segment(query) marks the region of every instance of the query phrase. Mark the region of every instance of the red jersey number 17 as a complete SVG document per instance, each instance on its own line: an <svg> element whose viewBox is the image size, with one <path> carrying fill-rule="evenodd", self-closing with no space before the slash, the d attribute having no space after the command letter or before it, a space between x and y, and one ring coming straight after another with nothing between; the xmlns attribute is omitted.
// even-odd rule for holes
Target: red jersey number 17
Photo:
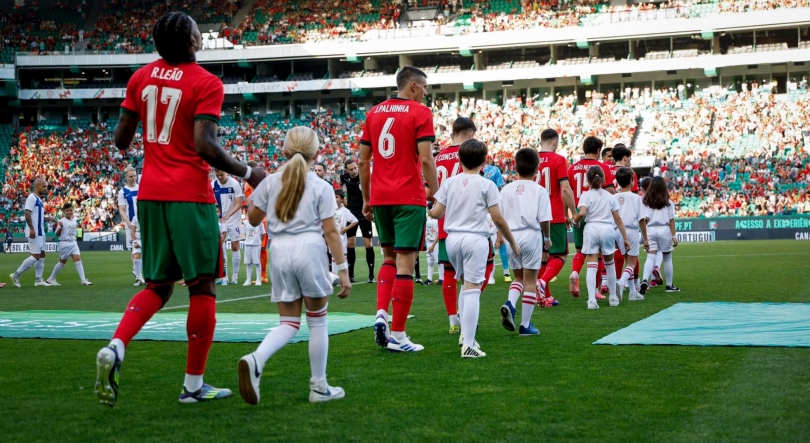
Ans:
<svg viewBox="0 0 810 443"><path fill-rule="evenodd" d="M148 142L168 145L171 140L171 133L175 120L177 110L179 106L182 94L182 90L174 88L163 87L158 94L158 86L152 85L148 85L142 90L141 99L147 103L146 130L146 138ZM162 128L158 137L157 134L157 105L158 95L162 104L168 105L165 115Z"/></svg>

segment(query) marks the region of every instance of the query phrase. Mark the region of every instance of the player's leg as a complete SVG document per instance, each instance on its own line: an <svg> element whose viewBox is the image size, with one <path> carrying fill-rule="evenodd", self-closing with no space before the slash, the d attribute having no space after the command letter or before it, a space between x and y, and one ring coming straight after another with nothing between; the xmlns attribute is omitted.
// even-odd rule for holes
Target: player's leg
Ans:
<svg viewBox="0 0 810 443"><path fill-rule="evenodd" d="M169 227L162 222L166 219L165 202L139 202L139 216L142 232L142 240L146 248L146 276L149 280L147 287L135 295L130 301L109 345L97 353L97 376L95 384L95 392L102 404L113 406L117 400L120 366L124 358L125 351L131 340L171 296L175 281L183 276L171 249Z"/></svg>
<svg viewBox="0 0 810 443"><path fill-rule="evenodd" d="M489 248L488 259L486 263L485 272L485 279L483 283L482 282L481 292L483 292L489 284L494 284L494 277L493 277L495 265L494 262L495 257L494 244L490 238L489 241Z"/></svg>
<svg viewBox="0 0 810 443"><path fill-rule="evenodd" d="M132 259L134 267L134 272L136 280L135 282L135 286L141 286L145 285L143 273L142 247L137 248L133 247L132 252Z"/></svg>
<svg viewBox="0 0 810 443"><path fill-rule="evenodd" d="M240 243L241 237L241 228L237 226L238 227L233 227L228 230L231 242L232 260L232 275L231 284L237 284L240 269L241 259Z"/></svg>
<svg viewBox="0 0 810 443"><path fill-rule="evenodd" d="M260 247L254 247L253 256L254 266L256 273L256 278L255 285L258 286L262 285L263 281L262 276L262 272L260 264L255 262L258 260L261 261L261 251L256 249L264 250L266 248Z"/></svg>
<svg viewBox="0 0 810 443"><path fill-rule="evenodd" d="M376 259L373 246L373 238L372 223L366 220L360 224L365 249L367 266L368 267L369 283L374 283L375 261Z"/></svg>
<svg viewBox="0 0 810 443"><path fill-rule="evenodd" d="M187 318L188 350L184 386L178 399L182 403L191 403L231 397L231 390L215 388L204 383L203 379L209 351L212 344L216 323L216 297L215 278L219 272L219 231L215 205L183 202L166 203L170 233L171 255L175 257L184 280L188 287L190 304ZM144 239L144 246L147 260L150 256L149 243ZM150 274L146 273L147 282Z"/></svg>
<svg viewBox="0 0 810 443"><path fill-rule="evenodd" d="M524 286L522 300L522 316L519 331L519 335L524 336L536 335L540 333L531 322L532 315L535 307L538 303L538 296L543 297L543 290L537 286L537 282L539 269L535 269L523 268ZM539 267L535 265L534 267Z"/></svg>
<svg viewBox="0 0 810 443"><path fill-rule="evenodd" d="M78 252L78 247L76 247L76 253L72 255L72 257L78 276L79 274L81 285L88 286L92 285L92 282L87 279L85 275L85 271L83 265L80 254Z"/></svg>
<svg viewBox="0 0 810 443"><path fill-rule="evenodd" d="M656 255L655 260L654 267L652 273L652 277L654 277L656 285L662 285L664 282L661 276L660 269L664 260L664 256L662 251L666 245L662 243L659 243L660 248Z"/></svg>
<svg viewBox="0 0 810 443"><path fill-rule="evenodd" d="M480 311L480 298L483 284L486 280L486 262L491 254L491 246L488 241L477 235L462 235L448 236L448 253L455 267L461 267L460 273L464 279L460 296L462 309L460 310L461 322L462 358L475 358L487 356L479 347L475 337L477 329Z"/></svg>
<svg viewBox="0 0 810 443"><path fill-rule="evenodd" d="M425 284L429 285L433 283L433 279L435 264L435 249L434 252L426 251L426 258L427 264Z"/></svg>
<svg viewBox="0 0 810 443"><path fill-rule="evenodd" d="M620 303L616 290L616 272L614 255L616 251L616 233L613 227L606 227L601 230L601 243L600 248L603 254L608 290L609 300L610 306L615 307Z"/></svg>
<svg viewBox="0 0 810 443"><path fill-rule="evenodd" d="M573 233L576 252L572 260L572 272L569 278L569 289L573 297L579 297L580 293L579 284L579 274L586 259L585 255L582 253L582 249L584 236L584 229L585 223L581 221L580 226L573 226Z"/></svg>
<svg viewBox="0 0 810 443"><path fill-rule="evenodd" d="M322 297L318 298L304 297L306 308L306 318L310 336L309 343L309 353L311 369L310 390L310 402L323 402L342 398L346 395L342 388L329 386L326 379L326 372L329 344L327 320L328 297Z"/></svg>
<svg viewBox="0 0 810 443"><path fill-rule="evenodd" d="M350 279L351 282L355 282L355 274L356 252L356 244L357 228L356 226L347 231L347 251L346 258L349 266L348 270Z"/></svg>
<svg viewBox="0 0 810 443"><path fill-rule="evenodd" d="M566 225L562 223L556 223L551 225L550 235L551 235L552 246L548 253L545 264L541 263L538 283L541 287L540 299L539 301L542 307L550 307L558 305L558 301L551 295L549 283L554 280L561 271L565 264L566 257L568 254L568 246ZM575 287L578 292L578 273ZM569 290L570 288L575 285L570 285Z"/></svg>
<svg viewBox="0 0 810 443"><path fill-rule="evenodd" d="M525 278L523 266L522 255L516 256L510 246L507 244L507 251L510 257L510 262L512 270L514 274L514 281L511 282L507 295L507 301L502 305L500 309L502 326L508 331L512 332L516 330L515 317L517 303L524 291ZM521 243L522 237L518 241L522 249L525 246L523 241Z"/></svg>
<svg viewBox="0 0 810 443"><path fill-rule="evenodd" d="M414 273L415 279L415 283L419 284L423 284L421 272L420 267L420 254L417 252L415 259L415 269Z"/></svg>
<svg viewBox="0 0 810 443"><path fill-rule="evenodd" d="M644 269L641 286L640 294L645 295L649 286L649 279L652 274L653 269L655 265L657 250L652 249L653 246L651 242L650 246L650 250L645 261Z"/></svg>
<svg viewBox="0 0 810 443"><path fill-rule="evenodd" d="M421 351L425 347L411 342L405 333L407 321L413 300L414 292L414 284L413 275L419 250L423 249L424 243L424 232L426 220L426 212L423 206L393 206L390 211L393 215L394 241L394 250L396 254L396 278L392 287L393 317L391 329L391 337L388 344L388 349L395 352L410 352Z"/></svg>
<svg viewBox="0 0 810 443"><path fill-rule="evenodd" d="M44 281L43 277L45 265L45 259L46 255L45 248L45 236L41 237L37 237L36 241L39 245L40 252L39 254L39 258L34 265L35 273L35 286L50 286L50 284Z"/></svg>
<svg viewBox="0 0 810 443"><path fill-rule="evenodd" d="M442 294L444 303L449 320L451 334L456 334L460 332L460 321L458 315L458 283L456 277L456 272L449 260L446 245L446 240L444 239L438 241L438 260L442 269L440 271L440 281L442 281Z"/></svg>
<svg viewBox="0 0 810 443"><path fill-rule="evenodd" d="M73 248L66 249L61 247L60 244L59 259L53 269L51 274L46 281L48 283L53 286L60 286L56 279L58 275L63 268L67 262L67 259L71 256L73 252ZM84 282L84 279L80 280Z"/></svg>
<svg viewBox="0 0 810 443"><path fill-rule="evenodd" d="M269 281L267 276L268 256L268 242L269 238L267 234L265 234L262 240L262 244L260 252L261 274L261 283L268 283Z"/></svg>
<svg viewBox="0 0 810 443"><path fill-rule="evenodd" d="M666 279L666 292L670 293L673 292L680 292L680 289L674 286L674 268L672 258L672 251L663 253L663 261L664 271Z"/></svg>
<svg viewBox="0 0 810 443"><path fill-rule="evenodd" d="M394 283L397 278L397 256L394 251L394 218L392 206L380 206L374 208L374 221L377 227L380 244L383 250L384 262L379 270L377 278L377 313L374 326L376 343L380 346L387 348L390 335L390 330L388 322Z"/></svg>
<svg viewBox="0 0 810 443"><path fill-rule="evenodd" d="M510 264L509 255L507 249L506 243L502 243L499 248L499 253L502 263L503 272L504 278L504 282L509 283L512 281L510 273Z"/></svg>

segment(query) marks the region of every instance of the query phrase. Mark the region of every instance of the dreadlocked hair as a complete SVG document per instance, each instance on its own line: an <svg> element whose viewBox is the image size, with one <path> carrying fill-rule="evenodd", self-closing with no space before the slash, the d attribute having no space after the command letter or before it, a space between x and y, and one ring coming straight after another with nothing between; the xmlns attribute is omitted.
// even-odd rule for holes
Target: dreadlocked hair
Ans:
<svg viewBox="0 0 810 443"><path fill-rule="evenodd" d="M189 51L192 35L192 19L184 13L180 12L171 12L161 17L154 26L153 35L155 46L160 56L168 63L174 65L196 61L194 55Z"/></svg>

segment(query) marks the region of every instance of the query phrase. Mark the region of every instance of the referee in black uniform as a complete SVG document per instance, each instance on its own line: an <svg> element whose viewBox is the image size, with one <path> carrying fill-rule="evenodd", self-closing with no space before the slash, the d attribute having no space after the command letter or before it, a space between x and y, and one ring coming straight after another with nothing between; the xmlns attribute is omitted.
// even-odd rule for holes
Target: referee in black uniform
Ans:
<svg viewBox="0 0 810 443"><path fill-rule="evenodd" d="M363 239L366 252L366 259L369 271L369 283L374 283L375 255L372 240L372 225L370 221L366 219L362 213L363 203L363 198L360 186L360 181L358 167L357 163L353 160L347 160L345 164L345 172L340 175L340 183L345 189L347 200L347 207L352 214L359 220L359 225L347 231L348 242L347 246L348 250L347 258L349 266L349 272L350 280L354 283L354 269L356 258L356 243L357 229L360 228Z"/></svg>

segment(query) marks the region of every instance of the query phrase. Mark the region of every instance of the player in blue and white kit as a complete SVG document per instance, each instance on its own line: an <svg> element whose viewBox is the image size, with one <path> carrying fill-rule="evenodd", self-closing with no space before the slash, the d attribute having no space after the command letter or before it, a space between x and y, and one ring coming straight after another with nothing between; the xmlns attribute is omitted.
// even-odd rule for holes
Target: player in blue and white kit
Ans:
<svg viewBox="0 0 810 443"><path fill-rule="evenodd" d="M26 200L25 207L26 233L28 241L28 248L31 255L23 261L18 270L10 275L13 284L17 287L21 287L20 280L20 276L31 267L35 266L35 286L52 286L42 279L44 270L45 248L45 229L44 224L45 220L51 222L55 221L51 216L45 216L45 210L42 198L46 195L47 187L47 183L41 179L35 179L32 184L33 192L29 194Z"/></svg>
<svg viewBox="0 0 810 443"><path fill-rule="evenodd" d="M220 219L228 229L228 238L231 242L232 258L232 274L231 283L236 285L241 261L240 252L240 246L242 222L241 212L244 195L241 186L237 180L228 176L225 172L217 170L215 173L217 178L211 182L217 205L221 212ZM227 255L223 245L223 260L227 262Z"/></svg>
<svg viewBox="0 0 810 443"><path fill-rule="evenodd" d="M244 246L244 255L246 267L246 279L243 286L250 286L252 282L252 277L254 264L256 268L256 275L255 286L261 286L261 264L260 257L262 238L266 233L264 228L264 224L262 223L255 227L251 225L247 220L244 224L245 239Z"/></svg>
<svg viewBox="0 0 810 443"><path fill-rule="evenodd" d="M118 201L119 213L122 219L125 229L127 249L131 249L133 240L131 223L137 216L137 202L139 186L137 182L137 171L132 167L127 167L124 171L124 175L126 182L124 186L119 190L117 199ZM138 267L142 268L142 263L139 257L136 261L133 254L132 267L133 265L133 273L136 277L137 284Z"/></svg>
<svg viewBox="0 0 810 443"><path fill-rule="evenodd" d="M251 194L250 224L256 226L266 218L269 233L272 238L270 245L270 278L272 286L271 300L278 305L280 325L272 329L254 352L241 358L238 363L239 390L242 397L249 405L259 404L261 374L268 360L297 334L301 324L302 307L306 307L306 319L310 334L309 351L311 373L309 402L324 402L342 398L346 395L342 388L329 386L326 379L326 370L329 342L327 326L328 297L333 291L327 270L316 263L317 257L326 256L327 244L339 266L342 288L337 297L343 298L349 295L351 288L348 272L348 264L343 253L340 232L335 222L336 202L333 188L313 172L308 172L320 145L317 134L309 127L295 127L288 132L284 141L283 153L289 160L283 171L268 176Z"/></svg>
<svg viewBox="0 0 810 443"><path fill-rule="evenodd" d="M483 169L483 176L493 182L500 191L506 184L499 168L493 165L486 165ZM504 282L508 283L513 282L510 273L509 254L505 243L500 245L498 250L502 263L504 278ZM489 284L494 284L494 277L490 274Z"/></svg>
<svg viewBox="0 0 810 443"><path fill-rule="evenodd" d="M73 219L74 211L74 207L72 203L64 203L63 208L64 214L63 218L58 221L58 227L56 233L59 238L59 254L60 258L46 282L53 286L60 286L56 279L57 276L66 263L68 258L72 258L75 264L76 270L80 278L81 285L88 286L93 283L86 279L79 249L76 241L77 235L77 222Z"/></svg>

